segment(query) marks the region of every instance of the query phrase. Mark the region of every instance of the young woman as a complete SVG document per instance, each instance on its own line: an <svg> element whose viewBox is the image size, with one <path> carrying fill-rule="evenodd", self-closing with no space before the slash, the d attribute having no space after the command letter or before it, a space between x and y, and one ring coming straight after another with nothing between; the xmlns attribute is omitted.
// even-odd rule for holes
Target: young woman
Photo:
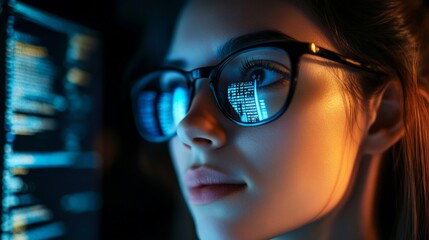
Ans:
<svg viewBox="0 0 429 240"><path fill-rule="evenodd" d="M133 88L134 107L137 125L142 136L149 141L169 141L171 154L184 198L194 219L198 236L204 239L429 239L429 122L427 14L422 2L391 0L310 0L302 1L280 0L261 1L253 0L193 0L186 4L179 19L173 41L163 67L140 78Z"/></svg>

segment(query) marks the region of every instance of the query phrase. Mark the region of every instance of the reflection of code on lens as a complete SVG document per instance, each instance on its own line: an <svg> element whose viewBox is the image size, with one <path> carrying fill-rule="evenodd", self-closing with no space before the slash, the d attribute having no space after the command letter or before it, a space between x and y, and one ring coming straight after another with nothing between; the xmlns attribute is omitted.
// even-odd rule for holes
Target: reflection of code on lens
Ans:
<svg viewBox="0 0 429 240"><path fill-rule="evenodd" d="M264 98L259 100L258 96L257 83L255 82L240 82L238 83L233 83L228 86L228 101L239 117L241 122L254 123L262 120L268 118L268 115Z"/></svg>
<svg viewBox="0 0 429 240"><path fill-rule="evenodd" d="M174 128L172 110L172 94L170 93L164 93L160 95L159 99L159 103L158 107L160 128L161 128L164 135L170 135L174 132Z"/></svg>
<svg viewBox="0 0 429 240"><path fill-rule="evenodd" d="M145 127L145 131L152 135L158 135L160 134L157 126L157 122L155 120L156 111L154 106L155 104L156 98L156 94L153 90L152 92L148 91L141 94L138 99L139 103L140 104L137 105L142 106L138 108L139 121L140 120L144 123L141 125Z"/></svg>

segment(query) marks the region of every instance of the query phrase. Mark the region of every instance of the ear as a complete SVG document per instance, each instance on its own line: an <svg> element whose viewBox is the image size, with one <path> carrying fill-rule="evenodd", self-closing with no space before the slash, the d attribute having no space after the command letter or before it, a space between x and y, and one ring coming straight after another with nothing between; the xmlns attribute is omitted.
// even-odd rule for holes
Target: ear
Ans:
<svg viewBox="0 0 429 240"><path fill-rule="evenodd" d="M402 113L403 114L401 106L402 96L402 89L398 81L394 81L388 84L380 96L372 102L369 110L372 115L372 122L369 126L369 130L363 140L363 144L362 149L364 154L374 155L383 153L384 152L398 141L404 135L404 128L402 118Z"/></svg>

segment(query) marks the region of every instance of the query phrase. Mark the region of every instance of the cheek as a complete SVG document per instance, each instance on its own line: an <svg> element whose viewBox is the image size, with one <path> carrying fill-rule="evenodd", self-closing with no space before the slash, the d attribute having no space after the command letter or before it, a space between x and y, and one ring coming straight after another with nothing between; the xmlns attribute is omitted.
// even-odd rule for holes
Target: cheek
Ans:
<svg viewBox="0 0 429 240"><path fill-rule="evenodd" d="M183 179L183 175L185 172L188 166L187 167L187 162L189 162L192 156L191 157L191 152L187 150L183 144L180 141L177 136L172 139L171 139L169 143L169 147L171 158L172 159L177 178L179 179L179 181L178 182L183 192L184 190L183 183L180 179Z"/></svg>
<svg viewBox="0 0 429 240"><path fill-rule="evenodd" d="M265 164L260 166L261 172L269 173L263 183L269 191L276 192L283 197L289 198L294 202L300 203L295 207L304 206L313 207L321 210L324 205L334 197L338 200L345 191L355 158L355 152L346 146L348 140L345 128L344 113L335 111L321 111L320 102L300 112L299 117L291 117L284 124L290 124L290 127L282 126L282 131L272 133L270 142L278 146L266 145L267 151L263 160ZM337 110L342 109L342 105L339 105Z"/></svg>

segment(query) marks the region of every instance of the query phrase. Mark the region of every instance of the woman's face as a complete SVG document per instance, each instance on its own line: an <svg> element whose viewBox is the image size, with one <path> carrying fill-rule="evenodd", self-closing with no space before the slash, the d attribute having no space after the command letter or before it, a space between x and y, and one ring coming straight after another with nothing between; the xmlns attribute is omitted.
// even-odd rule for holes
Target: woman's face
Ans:
<svg viewBox="0 0 429 240"><path fill-rule="evenodd" d="M348 111L357 111L349 109L348 96L341 86L346 70L343 66L318 57L304 55L300 61L298 82L294 97L287 111L275 121L261 126L253 127L240 126L227 119L218 108L209 88L209 80L200 80L189 112L178 127L178 134L170 141L170 148L181 189L195 222L198 234L202 239L266 239L301 227L325 215L337 205L346 192L358 154L359 143L364 131L358 126L364 122L364 117L359 111L353 127L348 127ZM336 52L336 48L327 38L326 33L300 9L284 1L257 1L241 0L227 1L211 0L207 1L191 1L182 13L167 59L169 61L182 61L186 70L204 66L212 66L222 60L219 56L219 50L230 40L245 35L268 30L278 31L301 41L312 42Z"/></svg>

